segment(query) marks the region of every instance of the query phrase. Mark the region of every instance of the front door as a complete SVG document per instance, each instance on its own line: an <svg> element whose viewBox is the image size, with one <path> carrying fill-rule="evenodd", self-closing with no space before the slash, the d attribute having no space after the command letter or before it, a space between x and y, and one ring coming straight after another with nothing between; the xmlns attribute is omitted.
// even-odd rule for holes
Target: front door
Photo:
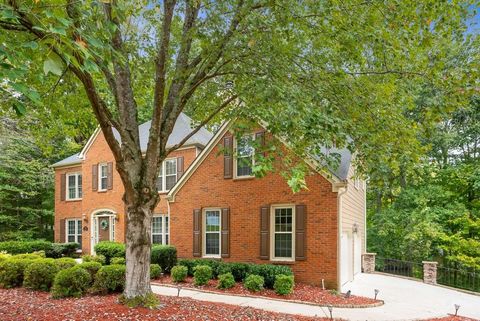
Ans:
<svg viewBox="0 0 480 321"><path fill-rule="evenodd" d="M100 216L102 217L98 217L98 238L97 243L103 241L110 241L110 234L111 236L110 230L111 226L110 225L111 219L110 221L110 216Z"/></svg>

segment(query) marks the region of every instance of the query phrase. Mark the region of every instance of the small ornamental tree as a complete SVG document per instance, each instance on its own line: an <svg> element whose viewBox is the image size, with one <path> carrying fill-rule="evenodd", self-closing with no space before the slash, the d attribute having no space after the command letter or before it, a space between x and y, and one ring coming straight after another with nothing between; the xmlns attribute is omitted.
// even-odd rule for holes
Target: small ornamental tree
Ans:
<svg viewBox="0 0 480 321"><path fill-rule="evenodd" d="M151 293L149 274L152 212L160 199L155 183L162 161L204 126L225 120L248 118L262 122L270 132L287 140L292 153L300 158L314 154L320 167L333 166L339 162L334 155L327 157L320 146L349 146L357 150L358 165L365 167L379 159L389 159L394 167L399 155L420 153L416 139L418 125L405 117L413 103L419 82L440 88L440 95L451 102L469 93L477 60L461 54L474 52L476 43L465 35L470 3L466 1L424 3L410 0L399 3L348 0L344 1L238 0L213 1L191 0L168 0L149 3L117 0L47 0L43 1L7 0L0 3L0 93L3 106L12 106L20 115L33 105L52 117L48 102L65 95L71 83L81 86L111 150L125 191L123 198L126 210L126 278L124 299L147 298ZM285 156L282 173L294 191L306 187L305 178L309 168ZM182 112L188 112L195 121L192 131L173 146L166 145L177 119ZM144 119L152 119L146 150L141 150L138 127ZM254 173L259 176L272 169L273 160L261 158L255 165ZM426 122L439 110L425 106ZM50 83L51 89L39 91ZM452 54L457 61L450 64Z"/></svg>

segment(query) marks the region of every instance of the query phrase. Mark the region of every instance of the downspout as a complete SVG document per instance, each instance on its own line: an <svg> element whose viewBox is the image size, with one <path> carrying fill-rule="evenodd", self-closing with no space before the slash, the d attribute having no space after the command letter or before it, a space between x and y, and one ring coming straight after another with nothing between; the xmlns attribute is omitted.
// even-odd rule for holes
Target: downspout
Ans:
<svg viewBox="0 0 480 321"><path fill-rule="evenodd" d="M364 247L363 252L366 253L367 253L367 180L365 180L364 183L364 198L363 202L364 210Z"/></svg>
<svg viewBox="0 0 480 321"><path fill-rule="evenodd" d="M343 195L347 192L348 188L348 182L343 182L333 187L338 191L337 200L338 220L337 227L338 225L337 240L337 280L338 290L341 291L341 247L342 225L342 204L341 199Z"/></svg>

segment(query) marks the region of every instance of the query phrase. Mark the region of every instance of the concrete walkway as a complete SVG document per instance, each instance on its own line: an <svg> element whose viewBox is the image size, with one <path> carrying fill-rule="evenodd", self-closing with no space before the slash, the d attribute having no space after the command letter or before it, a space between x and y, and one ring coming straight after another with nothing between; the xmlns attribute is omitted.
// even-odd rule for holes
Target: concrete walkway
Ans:
<svg viewBox="0 0 480 321"><path fill-rule="evenodd" d="M480 320L480 296L468 294L457 291L436 286L426 285L421 282L378 274L361 274L356 276L355 281L345 286L345 290L351 290L353 295L373 297L375 288L380 290L378 298L385 301L385 305L372 308L357 308L353 309L339 308L333 308L333 317L351 320L407 320L424 319L436 317L443 317L450 313L454 313L454 304L460 304L459 314L468 317ZM198 300L245 306L282 313L296 314L308 316L329 317L328 308L303 304L278 301L261 298L256 298L207 293L183 288L179 294L183 297L188 297ZM177 288L156 285L152 285L153 292L163 295L177 296Z"/></svg>

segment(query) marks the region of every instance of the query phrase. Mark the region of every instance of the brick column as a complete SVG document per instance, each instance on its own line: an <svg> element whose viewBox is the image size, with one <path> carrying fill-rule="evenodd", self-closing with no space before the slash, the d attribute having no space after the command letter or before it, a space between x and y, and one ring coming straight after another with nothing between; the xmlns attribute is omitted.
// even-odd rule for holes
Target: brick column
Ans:
<svg viewBox="0 0 480 321"><path fill-rule="evenodd" d="M363 273L374 273L375 269L375 259L376 253L366 253L362 254L362 269Z"/></svg>
<svg viewBox="0 0 480 321"><path fill-rule="evenodd" d="M424 283L431 284L437 284L437 266L438 262L430 261L422 261L423 267L423 277Z"/></svg>

